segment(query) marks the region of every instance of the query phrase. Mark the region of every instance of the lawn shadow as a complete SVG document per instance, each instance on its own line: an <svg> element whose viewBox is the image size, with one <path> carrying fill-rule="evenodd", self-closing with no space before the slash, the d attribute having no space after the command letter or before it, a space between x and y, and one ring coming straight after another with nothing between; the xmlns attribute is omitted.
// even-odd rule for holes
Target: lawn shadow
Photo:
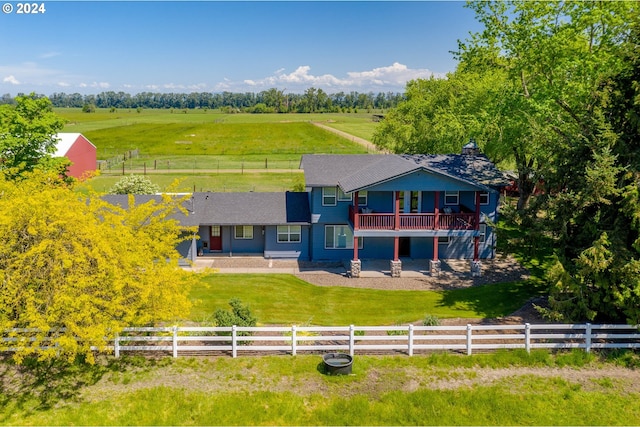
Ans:
<svg viewBox="0 0 640 427"><path fill-rule="evenodd" d="M82 360L71 362L59 359L39 361L34 357L25 358L21 364L17 364L10 356L4 356L0 361L0 384L2 391L0 395L0 403L1 407L13 406L20 410L48 410L60 402L65 402L77 400L84 388L96 384L107 372L124 371L131 365L125 358L105 360L100 359L92 365ZM1 416L0 423L7 422ZM4 418L11 414L3 414Z"/></svg>
<svg viewBox="0 0 640 427"><path fill-rule="evenodd" d="M526 281L508 282L489 284L462 289L458 289L443 291L441 301L436 305L439 307L445 307L451 310L458 308L472 310L480 316L487 318L494 318L507 316L518 310L530 300L545 294L545 288L536 282L528 280Z"/></svg>

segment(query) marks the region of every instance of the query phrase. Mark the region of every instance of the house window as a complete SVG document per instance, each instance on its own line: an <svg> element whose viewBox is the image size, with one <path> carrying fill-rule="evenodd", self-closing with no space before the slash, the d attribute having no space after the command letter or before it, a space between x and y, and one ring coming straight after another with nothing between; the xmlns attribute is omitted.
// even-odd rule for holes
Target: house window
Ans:
<svg viewBox="0 0 640 427"><path fill-rule="evenodd" d="M354 238L351 229L346 225L327 225L325 228L325 249L353 249L353 244ZM358 247L360 250L363 246L362 238L358 238Z"/></svg>
<svg viewBox="0 0 640 427"><path fill-rule="evenodd" d="M368 201L368 192L366 191L359 191L358 194L358 205L361 206L366 206Z"/></svg>
<svg viewBox="0 0 640 427"><path fill-rule="evenodd" d="M489 205L489 192L480 192L480 196L479 194L480 200L480 205Z"/></svg>
<svg viewBox="0 0 640 427"><path fill-rule="evenodd" d="M445 191L445 205L458 205L459 203L459 192L457 191Z"/></svg>
<svg viewBox="0 0 640 427"><path fill-rule="evenodd" d="M420 211L421 197L421 192L417 191L400 191L399 197L400 209L401 213L417 213Z"/></svg>
<svg viewBox="0 0 640 427"><path fill-rule="evenodd" d="M337 199L336 191L336 187L323 187L322 192L322 205L325 206L335 206L336 204L336 197Z"/></svg>
<svg viewBox="0 0 640 427"><path fill-rule="evenodd" d="M486 236L487 230L487 225L485 224L480 224L479 226L480 238L479 242L481 243L485 243Z"/></svg>
<svg viewBox="0 0 640 427"><path fill-rule="evenodd" d="M450 236L439 236L438 239L438 244L449 244L450 242Z"/></svg>
<svg viewBox="0 0 640 427"><path fill-rule="evenodd" d="M248 225L245 225L241 226L235 226L235 231L234 233L235 239L246 239L248 240L253 239L253 226Z"/></svg>
<svg viewBox="0 0 640 427"><path fill-rule="evenodd" d="M294 226L277 226L277 243L299 243L301 240L301 226L297 226L293 225Z"/></svg>
<svg viewBox="0 0 640 427"><path fill-rule="evenodd" d="M337 188L337 192L338 196L337 200L340 201L350 201L352 200L352 196L353 195L344 193L340 188Z"/></svg>

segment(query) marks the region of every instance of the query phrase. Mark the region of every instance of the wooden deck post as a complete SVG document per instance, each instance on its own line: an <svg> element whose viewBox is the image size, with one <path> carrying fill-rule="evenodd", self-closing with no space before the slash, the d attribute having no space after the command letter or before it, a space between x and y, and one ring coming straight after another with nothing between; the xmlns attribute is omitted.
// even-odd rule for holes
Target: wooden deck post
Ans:
<svg viewBox="0 0 640 427"><path fill-rule="evenodd" d="M480 226L480 192L476 190L475 195L475 220L474 229L479 232ZM474 240L474 255L473 260L477 262L479 259L479 243L480 237L475 235Z"/></svg>
<svg viewBox="0 0 640 427"><path fill-rule="evenodd" d="M354 219L353 223L354 229L353 254L353 261L357 261L359 259L358 248L358 238L355 234L355 231L359 229L359 217L358 190L354 194L353 206L354 212Z"/></svg>
<svg viewBox="0 0 640 427"><path fill-rule="evenodd" d="M439 226L439 198L440 192L435 190L434 203L434 230L438 230ZM438 237L434 235L433 242L433 260L438 261L439 256L438 252L439 246L438 241Z"/></svg>
<svg viewBox="0 0 640 427"><path fill-rule="evenodd" d="M399 190L394 192L395 197L394 210L394 230L399 232L400 228L400 194ZM399 236L397 233L394 237L394 248L393 261L399 261Z"/></svg>

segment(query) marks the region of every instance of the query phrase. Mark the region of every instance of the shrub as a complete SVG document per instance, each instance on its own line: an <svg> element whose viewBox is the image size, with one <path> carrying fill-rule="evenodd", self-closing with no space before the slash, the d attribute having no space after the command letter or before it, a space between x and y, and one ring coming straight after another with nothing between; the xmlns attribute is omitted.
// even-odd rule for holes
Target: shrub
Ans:
<svg viewBox="0 0 640 427"><path fill-rule="evenodd" d="M423 326L440 326L440 320L437 316L429 314L427 314L424 319L422 323Z"/></svg>
<svg viewBox="0 0 640 427"><path fill-rule="evenodd" d="M160 187L150 181L150 180L143 176L137 175L132 175L121 178L109 191L110 194L155 194L160 191Z"/></svg>
<svg viewBox="0 0 640 427"><path fill-rule="evenodd" d="M257 320L252 314L248 306L242 304L241 300L234 298L229 301L229 305L231 306L231 311L220 309L216 310L214 314L215 321L217 327L242 326L249 327L256 326ZM250 335L250 332L238 332L237 335L242 336ZM229 335L229 333L221 333L221 335Z"/></svg>
<svg viewBox="0 0 640 427"><path fill-rule="evenodd" d="M408 332L404 330L390 330L386 331L387 335L392 336L398 336L407 335ZM398 322L393 325L395 326L404 326L400 323Z"/></svg>

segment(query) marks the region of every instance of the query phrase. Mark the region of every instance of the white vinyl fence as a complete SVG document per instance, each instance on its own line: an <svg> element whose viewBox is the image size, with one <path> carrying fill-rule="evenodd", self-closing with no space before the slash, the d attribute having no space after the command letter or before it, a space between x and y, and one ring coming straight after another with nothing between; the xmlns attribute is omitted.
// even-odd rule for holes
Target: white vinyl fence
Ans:
<svg viewBox="0 0 640 427"><path fill-rule="evenodd" d="M594 349L640 349L640 334L638 326L625 325L567 324L469 325L463 326L345 326L327 327L323 326L285 327L274 326L256 327L149 327L127 328L115 338L113 346L109 347L117 358L124 353L162 353L176 357L180 355L214 355L229 354L233 357L254 352L263 354L282 353L295 355L299 352L317 352L338 351L350 354L376 354L403 353L410 355L435 351L453 351L468 354L504 349L524 349L528 352L532 349L567 349L578 348L588 352ZM5 336L2 341L15 341Z"/></svg>

